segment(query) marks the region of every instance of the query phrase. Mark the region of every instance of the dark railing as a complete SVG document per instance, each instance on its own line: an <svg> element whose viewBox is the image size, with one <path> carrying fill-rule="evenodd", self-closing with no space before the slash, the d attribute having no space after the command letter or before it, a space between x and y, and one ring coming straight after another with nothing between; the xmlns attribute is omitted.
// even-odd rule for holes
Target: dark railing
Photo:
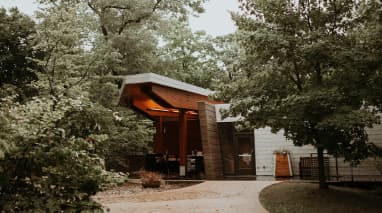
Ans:
<svg viewBox="0 0 382 213"><path fill-rule="evenodd" d="M324 157L325 174L326 180L330 181L334 181L355 182L355 181L380 182L382 181L382 175L380 172L372 162L373 161L368 161L368 163L364 163L359 165L349 162L345 162L341 159L325 154ZM300 157L299 168L300 178L307 180L318 180L318 161L317 154L313 153L308 157Z"/></svg>

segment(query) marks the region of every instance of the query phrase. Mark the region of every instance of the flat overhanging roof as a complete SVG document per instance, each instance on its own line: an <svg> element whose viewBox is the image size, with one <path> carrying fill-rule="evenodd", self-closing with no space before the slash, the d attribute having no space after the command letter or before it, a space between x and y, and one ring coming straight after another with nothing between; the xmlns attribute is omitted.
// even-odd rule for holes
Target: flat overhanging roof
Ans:
<svg viewBox="0 0 382 213"><path fill-rule="evenodd" d="M209 99L209 95L213 93L211 90L206 89L190 84L152 73L143 73L145 74L130 75L126 76L121 89L119 104L122 106L127 106L139 111L151 118L160 117L178 118L181 110L186 111L189 117L198 118L198 102L203 101L213 103L219 103Z"/></svg>
<svg viewBox="0 0 382 213"><path fill-rule="evenodd" d="M127 75L123 83L123 87L125 85L132 84L151 83L160 85L184 91L201 95L206 96L208 96L213 93L211 90L206 89L190 84L173 79L153 73L143 73L141 74L131 75Z"/></svg>

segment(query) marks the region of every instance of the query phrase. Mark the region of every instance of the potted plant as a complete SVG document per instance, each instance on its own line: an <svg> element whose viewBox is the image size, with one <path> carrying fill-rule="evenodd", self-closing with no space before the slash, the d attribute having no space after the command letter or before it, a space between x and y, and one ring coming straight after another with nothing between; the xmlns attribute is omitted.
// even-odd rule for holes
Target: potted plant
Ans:
<svg viewBox="0 0 382 213"><path fill-rule="evenodd" d="M142 171L141 173L140 171L140 176L142 185L144 188L148 188L148 187L152 188L156 188L160 187L162 181L162 177L159 173L155 172L146 171Z"/></svg>
<svg viewBox="0 0 382 213"><path fill-rule="evenodd" d="M278 149L280 150L275 150L274 149L273 154L280 155L286 155L290 153L289 150L285 149Z"/></svg>

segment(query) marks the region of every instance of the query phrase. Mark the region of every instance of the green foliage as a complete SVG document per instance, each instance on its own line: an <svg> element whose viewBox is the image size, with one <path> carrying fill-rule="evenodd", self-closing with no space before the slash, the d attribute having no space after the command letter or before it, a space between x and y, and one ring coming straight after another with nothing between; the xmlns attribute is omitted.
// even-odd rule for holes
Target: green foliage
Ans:
<svg viewBox="0 0 382 213"><path fill-rule="evenodd" d="M31 57L41 57L41 53L33 50L33 37L35 34L35 22L27 16L21 13L15 8L10 9L8 13L4 8L0 8L0 89L1 87L0 97L4 97L13 93L19 93L24 95L19 97L19 100L22 100L29 96L33 95L37 91L32 91L26 84L33 80L38 79L34 70L38 70L37 64L30 60ZM13 86L13 91L9 93L8 88Z"/></svg>
<svg viewBox="0 0 382 213"><path fill-rule="evenodd" d="M35 24L29 17L21 13L15 8L9 9L9 15L3 7L0 10L0 69L0 86L6 83L22 86L21 85L30 81L36 79L36 75L30 70L36 67L36 64L28 60L28 57L33 57L35 53L32 49L32 40L35 33Z"/></svg>
<svg viewBox="0 0 382 213"><path fill-rule="evenodd" d="M153 70L156 60L155 53L157 50L157 40L154 36L153 30L147 29L142 26L132 26L124 31L121 35L116 35L111 39L112 47L116 49L121 55L121 61L119 64L119 66L124 68L119 71L114 69L112 72L113 75L119 75L134 74L143 72L147 72L147 70Z"/></svg>
<svg viewBox="0 0 382 213"><path fill-rule="evenodd" d="M16 145L10 142L10 141L12 133L12 129L10 125L10 122L8 117L8 113L2 110L0 112L0 160L4 159L5 155L6 154L10 152L15 146ZM0 109L9 105L9 100L5 98L4 97L0 103ZM0 167L0 171L2 171L1 169Z"/></svg>
<svg viewBox="0 0 382 213"><path fill-rule="evenodd" d="M272 1L242 0L241 4L244 13L233 15L239 29L238 36L241 47L245 50L245 55L233 83L222 86L221 97L231 97L234 114L241 114L256 127L270 126L274 132L284 129L286 137L298 145L311 144L319 148L325 149L331 154L344 156L348 160L358 161L370 155L374 146L369 143L365 129L379 122L376 106L380 105L381 89L380 72L382 67L380 50L381 14L380 5L366 1L300 1L296 2L279 0Z"/></svg>
<svg viewBox="0 0 382 213"><path fill-rule="evenodd" d="M229 84L233 81L246 80L241 77L246 74L244 72L246 65L246 55L243 47L241 47L239 43L241 36L241 32L236 32L236 33L218 37L215 39L217 54L218 63L220 68L219 79L218 83L216 87L220 90L230 90L229 88L233 85ZM217 99L224 101L229 102L231 97L229 93L216 93Z"/></svg>
<svg viewBox="0 0 382 213"><path fill-rule="evenodd" d="M7 151L0 161L0 198L0 208L8 212L43 211L58 211L95 210L101 207L90 200L90 196L100 190L102 185L106 183L108 174L104 169L104 161L95 154L94 145L82 138L67 134L60 126L60 122L69 111L80 108L89 107L85 100L63 98L58 102L52 99L36 97L25 104L2 105L3 112L9 112L3 116L8 119L11 129L7 142L14 142L14 148Z"/></svg>
<svg viewBox="0 0 382 213"><path fill-rule="evenodd" d="M174 78L183 81L206 88L215 88L217 80L220 80L221 74L221 68L219 64L218 52L216 48L214 39L203 31L192 32L187 23L174 20L168 23L169 24L162 33L162 37L164 44L158 52L160 59L157 66L160 74Z"/></svg>
<svg viewBox="0 0 382 213"><path fill-rule="evenodd" d="M84 50L88 34L85 27L87 15L80 12L82 7L72 8L65 4L54 7L48 7L37 15L40 21L34 38L36 42L34 49L47 53L41 58L34 57L30 58L41 67L37 81L31 82L29 86L39 91L39 95L22 103L16 101L18 96L12 87L5 85L6 91L0 103L1 131L0 142L0 209L7 212L84 211L88 210L95 211L101 210L99 205L90 200L90 196L94 194L108 184L119 182L124 179L125 175L117 175L106 171L104 160L98 156L94 145L84 137L76 135L75 132L66 132L65 116L74 112L80 112L93 107L87 96L86 89L88 84L84 84L85 79L91 74L91 60L95 60L95 55ZM102 138L102 135L97 135L93 138Z"/></svg>
<svg viewBox="0 0 382 213"><path fill-rule="evenodd" d="M134 112L127 108L117 107L117 101L119 96L118 85L121 79L113 77L106 77L93 81L89 91L91 99L98 107L92 112L88 111L89 115L88 119L83 119L88 123L97 119L101 119L101 121L93 122L97 124L98 134L105 134L109 136L104 142L96 142L97 153L105 158L106 168L118 171L124 171L128 170L129 163L127 157L130 155L147 153L150 149L153 136L155 131L153 127L152 121L146 119L138 116ZM83 126L79 128L82 130L87 129ZM75 117L78 119L85 114L81 114L81 116ZM74 123L76 119L71 119ZM96 133L94 130L92 134ZM75 122L78 124L81 122Z"/></svg>
<svg viewBox="0 0 382 213"><path fill-rule="evenodd" d="M168 19L173 18L180 20L186 20L189 14L204 12L201 4L206 0L182 0L178 1L164 0L145 0L141 1L131 0L85 0L80 2L85 3L97 19L94 25L98 26L99 34L95 37L99 38L99 43L95 46L99 51L101 47L106 45L101 42L108 43L109 47L114 49L120 55L118 62L106 65L109 72L103 74L124 75L150 71L154 70L157 62L157 51L158 39L155 35L157 31L161 29Z"/></svg>
<svg viewBox="0 0 382 213"><path fill-rule="evenodd" d="M40 23L37 27L36 42L35 49L45 52L45 56L41 59L34 59L42 68L42 72L39 76L39 82L35 84L39 90L48 92L49 95L55 96L56 100L61 94L66 94L69 90L82 84L84 80L93 74L93 63L98 60L99 56L85 50L90 38L90 31L89 27L92 23L92 18L86 11L83 5L74 3L68 2L50 7L45 7L40 11L36 15Z"/></svg>

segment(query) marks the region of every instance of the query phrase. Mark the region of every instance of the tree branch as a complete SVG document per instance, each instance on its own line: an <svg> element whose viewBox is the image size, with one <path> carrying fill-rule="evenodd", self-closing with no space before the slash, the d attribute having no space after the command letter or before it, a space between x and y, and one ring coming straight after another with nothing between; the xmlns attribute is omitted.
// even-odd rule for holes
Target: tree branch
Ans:
<svg viewBox="0 0 382 213"><path fill-rule="evenodd" d="M155 12L156 9L158 9L159 5L160 4L162 0L157 0L152 10L152 12Z"/></svg>
<svg viewBox="0 0 382 213"><path fill-rule="evenodd" d="M336 2L335 0L333 1L331 1L331 2L333 6L333 10L334 14L333 19L333 23L331 31L332 35L334 35L335 31L335 30L337 27L337 18L338 12Z"/></svg>
<svg viewBox="0 0 382 213"><path fill-rule="evenodd" d="M128 6L111 5L107 5L101 8L101 11L97 10L95 6L89 1L88 0L87 4L91 10L99 16L100 20L100 27L103 35L106 37L109 35L108 30L104 22L103 17L105 10L109 9L126 10L132 10L132 7ZM150 17L159 7L159 6L162 1L163 0L156 0L156 1L151 10L151 12L145 13L138 17L134 19L130 19L126 21L124 21L123 22L124 18L123 16L122 18L123 23L121 25L118 30L118 34L120 35L125 29L129 24L138 23L139 23L143 20Z"/></svg>
<svg viewBox="0 0 382 213"><path fill-rule="evenodd" d="M301 4L303 8L304 14L304 16L307 22L308 27L311 32L313 31L313 28L311 24L310 15L311 10L310 5L310 1L308 1L307 5L309 6L305 7L307 6L303 3Z"/></svg>
<svg viewBox="0 0 382 213"><path fill-rule="evenodd" d="M57 95L54 89L54 85L53 87L54 81L54 77L55 73L56 63L57 58L55 57L54 56L53 61L51 73L51 75L48 74L48 78L50 90L50 94L55 97L57 97Z"/></svg>
<svg viewBox="0 0 382 213"><path fill-rule="evenodd" d="M111 9L128 10L132 9L131 8L130 6L125 6L111 5L107 5L103 7L102 10Z"/></svg>
<svg viewBox="0 0 382 213"><path fill-rule="evenodd" d="M79 84L85 79L89 72L90 68L90 67L93 63L99 59L98 55L97 57L96 57L91 61L88 63L87 67L83 73L79 80L68 86L65 90L66 91L67 91L71 88Z"/></svg>
<svg viewBox="0 0 382 213"><path fill-rule="evenodd" d="M302 83L300 74L298 70L298 66L296 61L294 59L293 62L294 68L294 72L296 76L296 78L297 78L295 83L299 91L302 92Z"/></svg>
<svg viewBox="0 0 382 213"><path fill-rule="evenodd" d="M97 14L98 15L100 15L100 13L89 1L87 4L91 10Z"/></svg>
<svg viewBox="0 0 382 213"><path fill-rule="evenodd" d="M163 1L161 0L157 0L152 9L150 13L146 13L135 19L130 19L124 22L119 29L118 32L119 35L123 32L127 25L134 23L139 23L143 20L150 17L159 7L159 4Z"/></svg>
<svg viewBox="0 0 382 213"><path fill-rule="evenodd" d="M98 15L98 16L100 20L100 25L101 31L105 38L107 38L108 34L108 32L106 26L104 25L103 16L103 12L96 9L97 8L88 1L87 5L88 5L91 10L97 15Z"/></svg>
<svg viewBox="0 0 382 213"><path fill-rule="evenodd" d="M130 19L124 22L120 28L119 27L118 33L119 35L123 32L127 25L134 23L139 23L143 20L151 16L151 13L147 13L135 19Z"/></svg>

